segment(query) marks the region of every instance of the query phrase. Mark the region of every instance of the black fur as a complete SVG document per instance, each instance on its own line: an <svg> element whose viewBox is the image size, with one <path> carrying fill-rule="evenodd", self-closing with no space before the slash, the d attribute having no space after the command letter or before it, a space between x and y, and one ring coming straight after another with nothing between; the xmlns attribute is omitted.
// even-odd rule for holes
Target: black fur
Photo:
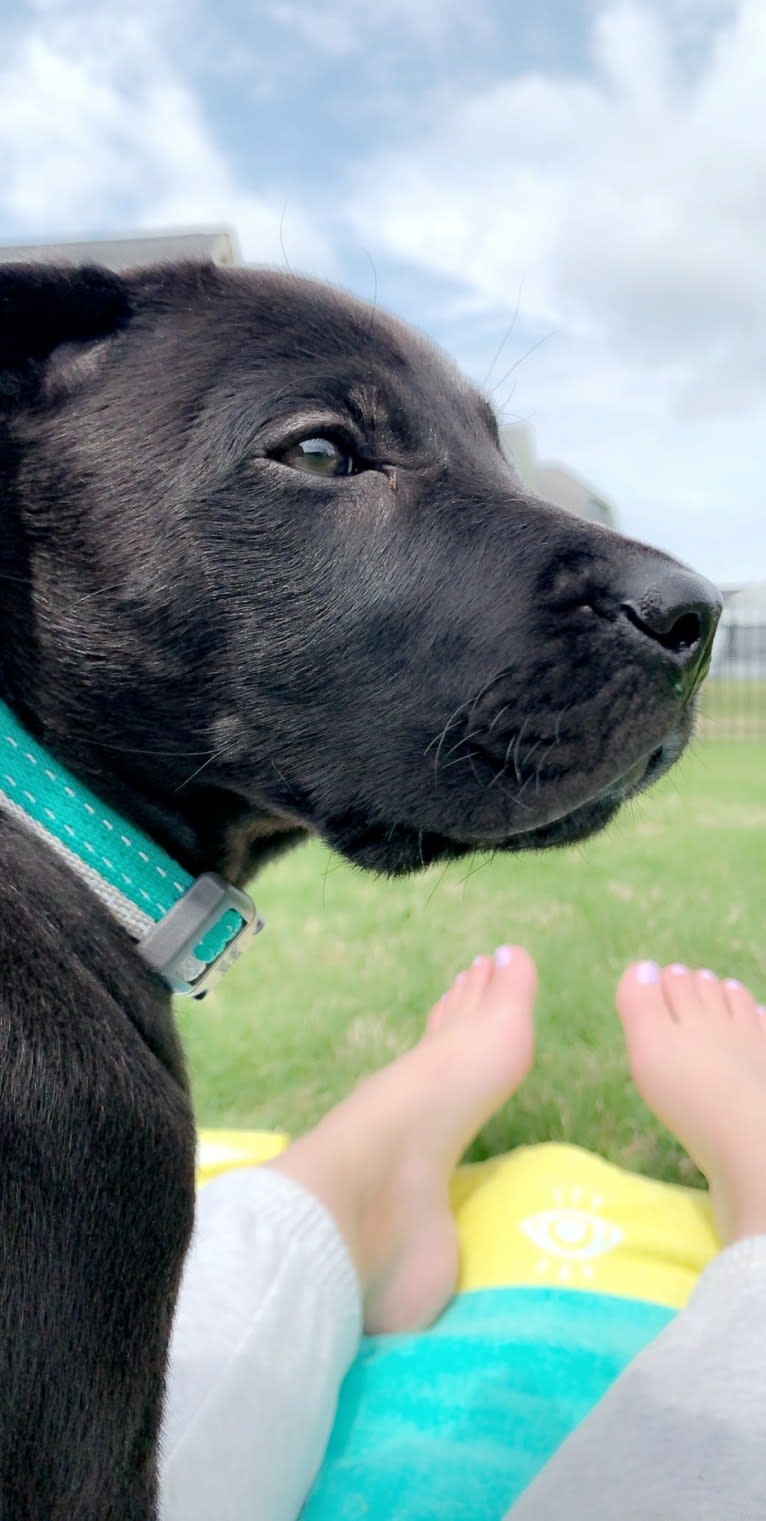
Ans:
<svg viewBox="0 0 766 1521"><path fill-rule="evenodd" d="M357 863L392 874L478 848L536 849L589 835L678 756L691 729L694 691L705 668L718 603L712 589L657 552L580 521L525 494L500 452L490 407L428 344L396 322L335 291L277 274L187 265L136 271L123 279L100 270L0 267L0 493L3 527L0 693L37 737L119 811L153 835L188 871L219 870L241 885L269 857L314 831ZM0 811L0 1304L0 1513L3 1521L148 1521L155 1516L155 1451L169 1326L193 1209L193 1129L183 1065L164 988L143 966L127 936L57 858ZM345 478L322 479L291 468L281 456L287 444L327 433L346 442L365 468Z"/></svg>

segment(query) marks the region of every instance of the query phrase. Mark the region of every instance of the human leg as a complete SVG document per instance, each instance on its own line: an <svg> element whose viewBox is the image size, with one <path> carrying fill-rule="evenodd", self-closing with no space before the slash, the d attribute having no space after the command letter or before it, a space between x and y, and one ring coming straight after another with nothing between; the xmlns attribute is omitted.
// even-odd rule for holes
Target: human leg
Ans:
<svg viewBox="0 0 766 1521"><path fill-rule="evenodd" d="M369 1328L397 1330L429 1323L452 1295L457 1266L457 1248L447 1195L449 1175L474 1132L518 1087L531 1061L535 972L526 952L516 951L478 960L431 1012L423 1038L410 1052L364 1083L309 1133L268 1166L229 1173L204 1189L174 1328L161 1469L162 1521L294 1521L315 1476L330 1432L340 1385L357 1348L363 1310Z"/></svg>
<svg viewBox="0 0 766 1521"><path fill-rule="evenodd" d="M737 983L722 983L710 973L644 965L627 972L618 989L618 1006L626 1037L633 1076L645 1101L679 1138L709 1179L724 1251L705 1271L685 1310L626 1370L591 1414L553 1457L511 1510L512 1521L554 1521L569 1514L598 1521L759 1521L766 1505L766 1318L763 1313L766 1253L766 1023L751 995Z"/></svg>

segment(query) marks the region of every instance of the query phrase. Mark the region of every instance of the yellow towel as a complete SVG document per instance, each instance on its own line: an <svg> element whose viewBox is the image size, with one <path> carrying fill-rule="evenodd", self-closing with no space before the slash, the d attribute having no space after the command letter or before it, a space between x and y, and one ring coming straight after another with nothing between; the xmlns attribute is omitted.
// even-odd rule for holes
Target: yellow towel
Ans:
<svg viewBox="0 0 766 1521"><path fill-rule="evenodd" d="M460 1291L508 1285L565 1287L642 1299L674 1307L684 1306L700 1272L719 1248L707 1192L661 1183L627 1172L582 1149L558 1144L543 1144L523 1148L481 1164L459 1167L453 1178L451 1194L461 1245ZM199 1134L198 1181L201 1186L222 1171L266 1162L287 1146L289 1137L271 1132L204 1130Z"/></svg>

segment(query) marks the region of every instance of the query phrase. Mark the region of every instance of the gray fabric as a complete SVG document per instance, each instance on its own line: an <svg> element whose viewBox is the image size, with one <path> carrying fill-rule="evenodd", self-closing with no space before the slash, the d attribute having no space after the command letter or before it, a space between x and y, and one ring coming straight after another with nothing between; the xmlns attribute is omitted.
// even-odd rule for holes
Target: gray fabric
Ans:
<svg viewBox="0 0 766 1521"><path fill-rule="evenodd" d="M734 1244L711 1263L699 1281L687 1307L623 1373L596 1408L553 1457L509 1513L508 1521L699 1521L765 1521L766 1500L766 1235Z"/></svg>

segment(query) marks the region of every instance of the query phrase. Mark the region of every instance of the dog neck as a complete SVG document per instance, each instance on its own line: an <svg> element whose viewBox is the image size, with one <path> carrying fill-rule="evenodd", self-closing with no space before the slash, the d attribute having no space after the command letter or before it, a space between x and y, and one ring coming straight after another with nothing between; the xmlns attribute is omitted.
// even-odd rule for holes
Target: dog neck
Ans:
<svg viewBox="0 0 766 1521"><path fill-rule="evenodd" d="M26 732L7 704L0 702L0 801L8 813L67 862L71 870L83 880L135 941L140 955L174 992L200 997L214 984L263 924L250 897L213 872L193 878L145 834L116 814Z"/></svg>

